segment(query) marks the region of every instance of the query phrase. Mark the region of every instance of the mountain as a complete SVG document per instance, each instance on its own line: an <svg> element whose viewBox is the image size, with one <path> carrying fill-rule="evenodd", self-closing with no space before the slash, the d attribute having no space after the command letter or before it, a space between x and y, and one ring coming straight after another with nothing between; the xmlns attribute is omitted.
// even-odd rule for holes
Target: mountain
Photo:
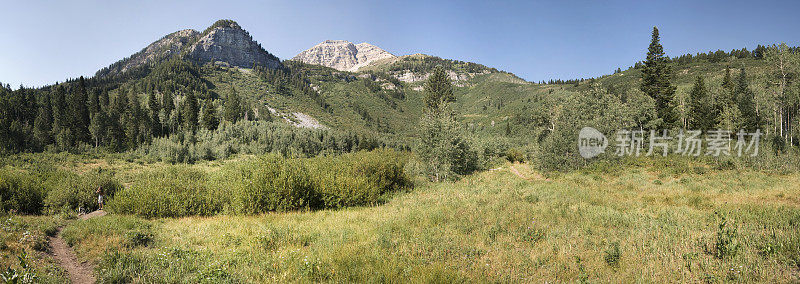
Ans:
<svg viewBox="0 0 800 284"><path fill-rule="evenodd" d="M187 29L172 33L152 43L140 51L107 67L100 70L95 75L101 77L109 75L114 75L123 73L140 66L146 65L152 63L160 62L173 56L180 54L183 48L196 41L200 33L191 29Z"/></svg>
<svg viewBox="0 0 800 284"><path fill-rule="evenodd" d="M212 62L227 66L233 66L245 68L251 68L256 65L274 69L282 66L278 58L262 48L260 44L254 41L251 35L235 22L230 20L219 20L202 33L192 29L181 30L170 34L149 45L140 51L107 67L97 71L96 76L101 77L121 74L142 66L154 65L176 56L182 56L202 64Z"/></svg>
<svg viewBox="0 0 800 284"><path fill-rule="evenodd" d="M327 40L315 46L296 55L293 60L300 61L309 64L315 64L333 68L342 71L348 71L355 72L360 68L369 64L374 61L395 57L394 55L374 45L367 43L354 44L348 41L340 40Z"/></svg>
<svg viewBox="0 0 800 284"><path fill-rule="evenodd" d="M275 56L263 49L260 44L254 41L248 32L241 28L236 22L228 20L220 20L210 27L200 36L199 40L187 49L187 56L202 63L207 62L223 62L230 66L247 68L251 68L256 65L271 68L277 68L281 66L280 60Z"/></svg>

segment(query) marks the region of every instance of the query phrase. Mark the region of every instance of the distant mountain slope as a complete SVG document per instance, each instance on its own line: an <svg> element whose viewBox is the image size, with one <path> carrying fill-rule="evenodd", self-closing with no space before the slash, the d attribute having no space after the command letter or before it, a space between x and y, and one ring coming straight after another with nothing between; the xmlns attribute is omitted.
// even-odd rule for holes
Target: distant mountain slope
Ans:
<svg viewBox="0 0 800 284"><path fill-rule="evenodd" d="M187 29L172 33L152 43L140 51L107 67L97 71L96 76L101 77L112 75L120 74L140 66L163 61L175 55L179 55L184 47L196 41L200 33L191 29Z"/></svg>
<svg viewBox="0 0 800 284"><path fill-rule="evenodd" d="M235 22L230 20L219 20L202 33L191 29L182 30L170 34L149 45L140 51L132 55L96 72L96 77L103 77L121 74L139 67L152 65L163 62L175 56L182 56L200 63L214 62L229 66L251 68L256 65L268 68L278 68L282 66L278 58L262 48L260 44L254 41L251 35Z"/></svg>
<svg viewBox="0 0 800 284"><path fill-rule="evenodd" d="M395 56L388 52L376 46L366 43L354 44L348 41L340 40L327 40L315 46L296 55L293 60L300 61L309 64L315 64L333 68L342 71L349 71L354 72L374 61L389 58L394 58Z"/></svg>

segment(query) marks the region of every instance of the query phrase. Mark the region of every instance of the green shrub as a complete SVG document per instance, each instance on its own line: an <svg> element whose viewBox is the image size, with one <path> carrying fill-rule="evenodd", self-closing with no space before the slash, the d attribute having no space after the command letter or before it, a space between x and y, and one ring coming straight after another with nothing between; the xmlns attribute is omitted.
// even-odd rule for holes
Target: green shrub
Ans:
<svg viewBox="0 0 800 284"><path fill-rule="evenodd" d="M117 213L134 214L146 217L170 217L196 215L208 215L224 212L240 214L255 214L274 211L305 210L375 204L383 201L388 194L410 185L410 181L404 171L407 153L386 149L331 156L286 159L274 153L243 161L231 163L210 175L187 166L173 166L138 176L130 187L120 191L109 203L109 210Z"/></svg>
<svg viewBox="0 0 800 284"><path fill-rule="evenodd" d="M229 198L226 203L231 205L235 213L252 214L271 211L282 211L306 208L319 208L319 200L314 191L308 174L300 162L289 160L270 154L256 159L238 164L226 171L221 182L216 183L217 191L217 196L221 199Z"/></svg>
<svg viewBox="0 0 800 284"><path fill-rule="evenodd" d="M372 204L380 202L386 193L393 192L410 184L409 180L404 171L407 160L403 153L390 150L377 150L370 152L361 152L334 157L320 157L311 159L307 164L315 186L325 208L334 208Z"/></svg>
<svg viewBox="0 0 800 284"><path fill-rule="evenodd" d="M233 165L222 171L214 187L219 189L215 195L226 203L230 205L233 212L243 214L251 214L274 211L305 209L336 208L372 204L380 202L385 194L406 186L410 183L404 172L406 160L401 153L391 150L374 150L376 151L303 159L285 159L275 155L268 155L252 160Z"/></svg>
<svg viewBox="0 0 800 284"><path fill-rule="evenodd" d="M211 198L206 186L207 176L205 172L193 169L187 166L171 166L164 169L147 172L137 176L131 186L123 189L115 195L108 204L109 210L116 213L135 214L146 217L173 217L195 215L211 215L217 213L220 208L219 202Z"/></svg>
<svg viewBox="0 0 800 284"><path fill-rule="evenodd" d="M738 253L740 246L738 239L738 235L737 228L728 224L728 220L723 216L718 226L718 230L714 241L713 248L708 251L710 254L719 259L733 258Z"/></svg>
<svg viewBox="0 0 800 284"><path fill-rule="evenodd" d="M622 255L620 247L619 242L613 242L604 252L604 259L606 263L606 264L614 268L618 268L620 263L621 255Z"/></svg>
<svg viewBox="0 0 800 284"><path fill-rule="evenodd" d="M35 214L40 213L43 203L44 189L39 182L28 174L9 168L0 168L0 208L4 212L14 211L25 214Z"/></svg>
<svg viewBox="0 0 800 284"><path fill-rule="evenodd" d="M43 182L48 191L44 203L47 212L52 214L62 212L75 212L78 208L83 208L89 211L98 209L96 189L102 187L107 198L106 200L110 200L115 194L115 193L123 188L122 184L113 177L113 173L100 170L96 170L80 175L71 172L61 171L56 171L48 173L43 177Z"/></svg>
<svg viewBox="0 0 800 284"><path fill-rule="evenodd" d="M505 156L508 161L513 163L514 162L524 162L525 160L524 154L521 150L514 148L508 148L510 149L506 150Z"/></svg>

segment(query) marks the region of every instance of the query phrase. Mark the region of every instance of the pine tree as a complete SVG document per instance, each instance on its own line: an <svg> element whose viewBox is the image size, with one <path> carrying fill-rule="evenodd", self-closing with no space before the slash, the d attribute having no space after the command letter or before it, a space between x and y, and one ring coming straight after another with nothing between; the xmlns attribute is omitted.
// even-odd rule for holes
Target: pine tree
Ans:
<svg viewBox="0 0 800 284"><path fill-rule="evenodd" d="M156 98L155 93L151 92L148 96L148 110L151 134L156 137L161 136L162 127L159 115L161 108Z"/></svg>
<svg viewBox="0 0 800 284"><path fill-rule="evenodd" d="M131 90L127 99L128 106L125 112L124 119L125 136L126 140L126 144L129 149L132 149L136 147L140 141L139 142L140 111L140 105L138 99L133 90Z"/></svg>
<svg viewBox="0 0 800 284"><path fill-rule="evenodd" d="M184 125L187 131L193 132L197 130L198 126L198 118L199 108L197 99L193 92L189 92L183 105L183 111L182 113Z"/></svg>
<svg viewBox="0 0 800 284"><path fill-rule="evenodd" d="M422 160L426 161L429 177L434 181L440 181L453 178L461 174L466 174L476 169L476 155L469 147L458 124L455 120L455 116L449 107L449 103L455 100L452 85L442 66L437 66L425 84L425 109L423 117L420 122L420 137L423 142L419 144L418 151Z"/></svg>
<svg viewBox="0 0 800 284"><path fill-rule="evenodd" d="M429 111L439 112L449 103L455 101L452 85L448 76L443 67L439 65L435 67L425 84L424 89L426 94L425 98L426 108Z"/></svg>
<svg viewBox="0 0 800 284"><path fill-rule="evenodd" d="M733 81L731 76L730 67L726 67L725 72L722 83L722 92L717 100L717 104L722 108L732 105L734 101L733 93L735 88L735 85Z"/></svg>
<svg viewBox="0 0 800 284"><path fill-rule="evenodd" d="M43 147L52 143L53 142L52 135L52 129L53 119L52 106L49 92L45 92L42 96L40 102L39 111L36 119L34 123L34 138L39 146Z"/></svg>
<svg viewBox="0 0 800 284"><path fill-rule="evenodd" d="M703 79L702 77L698 76L690 93L690 111L689 115L691 128L697 130L707 131L713 128L716 124L714 110Z"/></svg>
<svg viewBox="0 0 800 284"><path fill-rule="evenodd" d="M64 150L71 148L74 138L70 130L71 124L69 105L67 103L67 93L65 87L59 84L51 95L51 99L53 116L52 136L57 144L57 149Z"/></svg>
<svg viewBox="0 0 800 284"><path fill-rule="evenodd" d="M719 114L719 128L724 129L733 130L737 128L740 123L740 113L738 107L735 105L734 92L735 85L731 76L730 67L728 66L725 70L720 91L713 100L715 113Z"/></svg>
<svg viewBox="0 0 800 284"><path fill-rule="evenodd" d="M241 118L242 114L242 108L240 99L236 91L233 87L231 93L227 96L224 107L224 120L231 122L236 122Z"/></svg>
<svg viewBox="0 0 800 284"><path fill-rule="evenodd" d="M758 116L755 105L753 93L749 88L745 71L743 67L737 79L737 84L735 90L735 96L738 108L742 118L742 123L741 128L749 132L751 132L761 128L760 118Z"/></svg>
<svg viewBox="0 0 800 284"><path fill-rule="evenodd" d="M90 138L88 127L89 123L89 112L87 107L88 95L84 78L80 76L77 87L72 93L72 97L69 103L70 115L72 118L71 129L72 133L75 137L75 140L79 142L89 142Z"/></svg>
<svg viewBox="0 0 800 284"><path fill-rule="evenodd" d="M218 117L217 119L216 109L211 99L207 99L203 108L202 122L202 126L207 129L212 130L216 130L218 126L219 122Z"/></svg>
<svg viewBox="0 0 800 284"><path fill-rule="evenodd" d="M162 107L167 114L171 113L175 106L174 104L173 95L168 93L163 95L163 100Z"/></svg>
<svg viewBox="0 0 800 284"><path fill-rule="evenodd" d="M100 108L101 110L109 106L110 101L108 91L104 90L100 93L99 100Z"/></svg>
<svg viewBox="0 0 800 284"><path fill-rule="evenodd" d="M676 121L676 116L674 110L673 99L676 88L671 82L671 69L668 64L669 58L665 56L664 50L660 42L659 30L654 26L652 34L652 39L648 50L647 57L642 68L642 83L640 87L641 91L650 96L655 100L657 113L664 126L672 126Z"/></svg>
<svg viewBox="0 0 800 284"><path fill-rule="evenodd" d="M95 114L99 112L100 110L100 89L96 89L90 92L89 91L88 104L88 109L90 116Z"/></svg>

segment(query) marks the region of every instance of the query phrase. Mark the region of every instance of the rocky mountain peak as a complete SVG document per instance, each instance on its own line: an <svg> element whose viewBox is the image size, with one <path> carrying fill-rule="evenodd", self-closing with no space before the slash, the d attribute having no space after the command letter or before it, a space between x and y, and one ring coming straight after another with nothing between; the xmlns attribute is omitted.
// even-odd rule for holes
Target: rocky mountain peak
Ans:
<svg viewBox="0 0 800 284"><path fill-rule="evenodd" d="M212 62L232 66L247 68L251 68L255 66L261 66L269 68L279 68L281 65L279 59L262 48L261 45L253 40L251 35L235 22L230 20L219 20L201 34L197 42L188 48L187 57L202 62Z"/></svg>
<svg viewBox="0 0 800 284"><path fill-rule="evenodd" d="M185 29L167 35L136 53L109 66L98 71L95 75L102 76L120 74L137 67L165 60L175 55L179 55L184 48L196 40L200 33L192 29Z"/></svg>
<svg viewBox="0 0 800 284"><path fill-rule="evenodd" d="M376 46L366 43L354 44L348 41L342 40L327 40L315 46L298 54L293 60L301 61L305 63L321 65L344 71L349 71L353 72L373 61L382 59L395 57L394 55Z"/></svg>

